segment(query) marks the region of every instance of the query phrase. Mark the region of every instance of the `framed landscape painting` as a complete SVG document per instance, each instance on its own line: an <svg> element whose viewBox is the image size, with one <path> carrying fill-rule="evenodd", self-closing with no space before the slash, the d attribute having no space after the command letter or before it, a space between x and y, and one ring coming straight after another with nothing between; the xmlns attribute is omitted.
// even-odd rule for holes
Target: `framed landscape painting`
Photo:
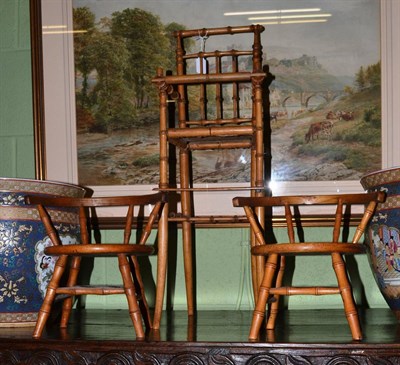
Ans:
<svg viewBox="0 0 400 365"><path fill-rule="evenodd" d="M78 183L92 187L96 194L102 195L133 191L147 191L157 187L159 163L158 144L158 93L151 81L158 66L174 71L175 61L173 31L179 29L195 29L233 25L263 24L266 29L262 36L264 61L275 78L270 87L270 112L272 168L270 185L273 194L349 192L362 191L359 178L365 173L396 164L398 160L391 139L398 131L391 118L394 106L388 96L394 78L388 65L398 54L389 54L393 35L385 30L394 26L390 21L391 7L396 5L393 1L357 0L260 1L216 0L211 1L173 0L164 1L150 0L41 0L41 9L43 32L43 62L46 135L59 135L56 139L45 138L46 178ZM246 151L236 150L228 152L208 151L194 154L194 183L200 186L217 186L222 185L245 186L248 168ZM222 50L236 45L203 43L198 37L192 40L190 46ZM219 206L200 198L204 207ZM60 172L60 158L67 172Z"/></svg>

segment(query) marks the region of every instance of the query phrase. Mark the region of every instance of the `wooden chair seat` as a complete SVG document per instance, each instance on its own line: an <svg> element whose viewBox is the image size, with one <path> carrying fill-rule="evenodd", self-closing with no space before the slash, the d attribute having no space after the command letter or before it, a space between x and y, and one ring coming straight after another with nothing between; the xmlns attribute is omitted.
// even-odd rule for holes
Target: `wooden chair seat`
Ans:
<svg viewBox="0 0 400 365"><path fill-rule="evenodd" d="M63 300L60 327L66 329L73 305L73 297L81 295L104 295L125 294L128 304L129 312L136 334L136 338L144 338L145 334L142 321L149 330L153 325L145 294L144 286L137 256L154 254L154 246L146 243L154 227L162 221L161 214L166 198L163 192L145 195L89 198L78 198L34 196L27 196L27 203L36 205L47 233L53 245L45 248L45 254L58 257L41 307L33 334L33 338L40 338L50 314L54 302L58 297ZM79 285L78 278L81 268L81 259L86 256L97 257L116 257L121 277L122 286L98 285ZM110 207L125 207L126 212L125 221L122 243L104 243L98 242L98 228L95 227L99 209ZM62 216L52 214L53 207L58 207L66 212L65 217L72 210L80 213L76 223L80 229L80 237L76 238L79 244L63 245L62 239L63 231ZM62 283L62 278L69 265L67 284ZM136 231L136 242L131 242L131 234L134 227ZM167 233L159 231L161 236ZM93 238L96 242L92 243Z"/></svg>
<svg viewBox="0 0 400 365"><path fill-rule="evenodd" d="M373 213L378 202L384 201L385 196L383 192L376 193L299 196L264 197L238 197L233 199L234 206L243 207L250 223L251 230L257 240L251 250L253 256L266 258L263 274L262 273L249 336L249 340L258 340L262 323L264 319L267 303L269 303L269 311L266 323L266 330L274 330L278 313L280 296L301 295L330 295L337 294L341 295L347 320L354 340L362 340L362 335L357 312L352 292L351 284L347 275L346 264L341 255L365 253L365 247L359 242ZM312 286L299 286L283 285L285 272L286 256L295 256L306 255L327 255L331 256L332 267L337 280L337 286ZM326 242L306 242L301 225L303 219L300 208L305 205L336 205L335 218L331 240ZM261 222L254 209L261 206L266 210L266 218L271 220L274 215L274 207L284 207L285 224L287 229L288 242L281 243L276 241L272 231L266 232L265 227L271 227L272 223ZM366 205L361 220L355 230L352 239L348 240L344 232L351 213L351 206L360 205ZM297 228L297 242L296 237L295 228ZM309 277L311 283L314 277Z"/></svg>
<svg viewBox="0 0 400 365"><path fill-rule="evenodd" d="M251 249L251 253L254 255L268 255L272 253L276 253L278 249L280 254L291 255L310 255L331 253L336 252L346 254L360 254L366 252L366 248L364 244L341 243L313 242L311 243L299 243L295 244L289 243L279 243L279 248L276 247L276 244L267 244L260 246L256 246Z"/></svg>
<svg viewBox="0 0 400 365"><path fill-rule="evenodd" d="M51 246L44 249L45 254L57 256L61 255L80 256L115 256L116 254L135 255L137 256L142 255L149 255L153 254L155 250L153 246L132 245L120 244L90 244L90 246L79 245L57 246Z"/></svg>

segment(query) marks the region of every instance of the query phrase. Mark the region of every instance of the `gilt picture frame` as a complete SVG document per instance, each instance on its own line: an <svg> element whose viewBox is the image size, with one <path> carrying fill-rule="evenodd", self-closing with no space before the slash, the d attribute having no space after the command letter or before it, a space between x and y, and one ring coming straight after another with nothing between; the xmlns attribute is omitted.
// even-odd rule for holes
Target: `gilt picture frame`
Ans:
<svg viewBox="0 0 400 365"><path fill-rule="evenodd" d="M31 0L31 21L35 135L36 174L38 178L78 183L78 164L76 130L74 111L75 107L73 55L73 42L72 35L65 34L50 45L43 37L43 28L51 18L51 23L66 23L72 29L72 1ZM400 79L399 72L394 66L400 58L399 41L399 26L395 17L399 12L399 6L395 1L381 1L380 9L381 29L380 39L381 59L381 70L382 150L382 169L400 164L400 153L396 143L400 138L400 128L394 119L396 115L400 115L400 106L394 100L399 98ZM363 191L358 180L335 180L331 181L278 181L273 188L274 195L282 194L356 192ZM236 214L231 204L232 197L241 193L229 191L217 195L204 193L198 197L197 207L206 214ZM138 185L90 186L96 195L102 196L109 195L149 192L156 188L157 184ZM58 61L50 54L49 50L58 54ZM244 185L237 183L238 189ZM213 187L220 184L212 184Z"/></svg>

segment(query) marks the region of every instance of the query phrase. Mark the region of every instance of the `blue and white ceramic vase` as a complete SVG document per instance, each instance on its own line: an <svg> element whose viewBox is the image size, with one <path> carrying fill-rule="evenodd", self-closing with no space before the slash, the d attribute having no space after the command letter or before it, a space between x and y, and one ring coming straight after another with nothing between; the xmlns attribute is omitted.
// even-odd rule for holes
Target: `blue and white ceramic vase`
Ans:
<svg viewBox="0 0 400 365"><path fill-rule="evenodd" d="M366 239L368 246L369 257L372 270L377 283L382 294L389 306L395 314L398 320L400 320L400 166L365 174L361 179L361 183L364 189L368 191L385 191L387 195L385 202L378 204L376 211L370 222L367 230Z"/></svg>
<svg viewBox="0 0 400 365"><path fill-rule="evenodd" d="M85 189L76 185L55 182L25 179L0 178L0 327L30 326L34 324L53 270L56 258L44 255L44 248L52 244L47 235L36 208L25 203L25 196L30 195L63 196L82 197L85 193ZM64 244L75 244L79 238L78 219L77 212L69 210L54 210L51 214L53 219L59 224L63 232L62 239Z"/></svg>

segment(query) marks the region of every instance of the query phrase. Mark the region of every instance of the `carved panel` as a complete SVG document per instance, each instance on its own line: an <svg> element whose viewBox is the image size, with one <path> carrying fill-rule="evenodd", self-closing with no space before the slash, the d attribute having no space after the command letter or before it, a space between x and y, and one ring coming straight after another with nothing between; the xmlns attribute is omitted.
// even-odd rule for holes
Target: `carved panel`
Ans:
<svg viewBox="0 0 400 365"><path fill-rule="evenodd" d="M70 342L65 350L55 349L32 349L32 343L24 350L0 349L0 364L15 365L107 365L237 365L383 365L395 365L400 364L400 351L395 347L391 348L375 346L371 346L358 350L342 348L315 348L315 345L299 349L290 345L278 349L271 346L267 348L260 348L259 344L253 347L249 346L240 347L230 346L211 347L178 343L172 343L167 346L154 344L143 344L132 343L125 349L103 351L90 349L92 345L90 342L84 345L89 349L78 351L67 348L75 345ZM106 347L111 347L108 342ZM121 347L115 344L116 348Z"/></svg>

